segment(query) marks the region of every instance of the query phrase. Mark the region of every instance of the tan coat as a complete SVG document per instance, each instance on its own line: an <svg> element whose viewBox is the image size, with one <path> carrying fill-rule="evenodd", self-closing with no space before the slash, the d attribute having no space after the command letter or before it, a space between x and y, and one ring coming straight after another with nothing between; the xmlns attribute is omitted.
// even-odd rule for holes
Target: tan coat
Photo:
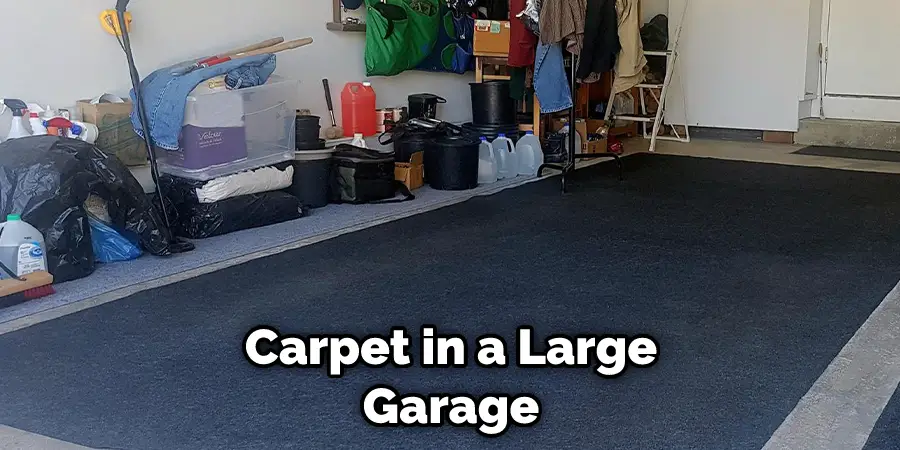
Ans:
<svg viewBox="0 0 900 450"><path fill-rule="evenodd" d="M628 91L645 80L645 69L647 65L640 34L639 0L617 0L616 7L618 18L618 32L621 48L617 58L615 69L615 79L612 92L619 93Z"/></svg>

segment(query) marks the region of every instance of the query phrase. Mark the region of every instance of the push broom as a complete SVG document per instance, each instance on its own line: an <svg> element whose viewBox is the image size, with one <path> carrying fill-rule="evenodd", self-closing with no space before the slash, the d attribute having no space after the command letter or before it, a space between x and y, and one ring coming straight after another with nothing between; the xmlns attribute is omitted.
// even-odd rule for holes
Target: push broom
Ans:
<svg viewBox="0 0 900 450"><path fill-rule="evenodd" d="M56 293L52 286L53 280L53 276L49 273L45 271L38 271L19 277L10 269L0 261L0 269L11 278L0 280L0 308L11 306L22 302L47 296Z"/></svg>

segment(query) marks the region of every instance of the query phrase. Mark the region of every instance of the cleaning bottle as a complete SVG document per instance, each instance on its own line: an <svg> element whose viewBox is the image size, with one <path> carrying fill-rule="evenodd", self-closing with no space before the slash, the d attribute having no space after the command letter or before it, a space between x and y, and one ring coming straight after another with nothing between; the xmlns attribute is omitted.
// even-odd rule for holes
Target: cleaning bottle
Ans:
<svg viewBox="0 0 900 450"><path fill-rule="evenodd" d="M0 223L0 261L20 277L38 271L47 271L47 266L44 237L38 230L26 222L22 221L19 215L8 215L6 222ZM0 271L0 279L7 278L6 274Z"/></svg>
<svg viewBox="0 0 900 450"><path fill-rule="evenodd" d="M516 177L518 173L518 161L516 157L515 148L512 141L501 132L496 139L491 144L496 157L499 163L498 179L504 179Z"/></svg>
<svg viewBox="0 0 900 450"><path fill-rule="evenodd" d="M516 151L519 162L518 167L518 174L532 176L536 175L540 166L544 163L543 152L541 148L540 141L534 134L533 131L526 131L526 135L520 138L516 145Z"/></svg>
<svg viewBox="0 0 900 450"><path fill-rule="evenodd" d="M16 99L3 99L3 105L11 110L13 114L13 118L7 140L30 136L24 122L24 114L27 109L27 105L23 101Z"/></svg>
<svg viewBox="0 0 900 450"><path fill-rule="evenodd" d="M498 181L498 177L499 169L497 160L491 144L490 144L485 136L480 138L479 154L478 177L478 184L489 184Z"/></svg>
<svg viewBox="0 0 900 450"><path fill-rule="evenodd" d="M29 112L29 124L32 131L32 135L37 136L42 135L46 135L47 133L46 127L43 126L43 120L39 117L39 113L33 112Z"/></svg>
<svg viewBox="0 0 900 450"><path fill-rule="evenodd" d="M42 135L46 135L47 131L43 124L43 120L40 115L46 112L41 106L35 103L29 103L27 106L29 114L29 123L31 130L31 134L35 136Z"/></svg>
<svg viewBox="0 0 900 450"><path fill-rule="evenodd" d="M362 133L355 133L353 139L351 143L352 146L360 148L367 148L367 145Z"/></svg>

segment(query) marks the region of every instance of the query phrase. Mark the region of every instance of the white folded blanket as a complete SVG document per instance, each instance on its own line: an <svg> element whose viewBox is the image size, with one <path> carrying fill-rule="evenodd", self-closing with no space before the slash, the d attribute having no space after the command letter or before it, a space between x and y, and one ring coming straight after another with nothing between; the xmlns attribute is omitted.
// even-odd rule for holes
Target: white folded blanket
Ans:
<svg viewBox="0 0 900 450"><path fill-rule="evenodd" d="M208 181L203 187L195 189L200 203L211 203L229 198L251 194L280 190L291 186L294 171L293 167L289 166L283 171L273 167L266 167L223 177Z"/></svg>

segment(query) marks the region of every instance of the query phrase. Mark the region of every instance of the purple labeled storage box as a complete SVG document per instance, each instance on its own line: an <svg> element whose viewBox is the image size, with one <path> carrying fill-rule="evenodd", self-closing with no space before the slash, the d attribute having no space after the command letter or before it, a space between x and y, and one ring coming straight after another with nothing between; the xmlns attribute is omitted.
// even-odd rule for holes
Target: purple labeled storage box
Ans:
<svg viewBox="0 0 900 450"><path fill-rule="evenodd" d="M248 158L245 126L225 127L201 127L193 125L185 125L182 130L181 141L181 150L176 152L169 152L166 163L189 170L202 170L207 168L240 161Z"/></svg>

